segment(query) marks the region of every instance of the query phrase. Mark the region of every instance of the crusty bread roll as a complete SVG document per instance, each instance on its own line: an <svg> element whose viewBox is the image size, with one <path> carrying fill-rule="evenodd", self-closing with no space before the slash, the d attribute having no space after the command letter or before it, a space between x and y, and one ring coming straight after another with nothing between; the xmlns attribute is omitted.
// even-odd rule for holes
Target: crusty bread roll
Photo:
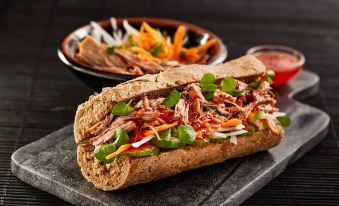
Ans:
<svg viewBox="0 0 339 206"><path fill-rule="evenodd" d="M75 141L79 143L77 151L77 159L83 175L86 179L94 184L98 188L106 191L120 189L124 188L128 186L151 181L159 179L180 173L180 172L223 161L231 158L243 156L257 152L266 150L279 144L284 132L279 123L275 122L279 130L279 134L274 134L268 130L258 132L253 135L239 136L237 145L231 144L229 141L221 143L212 143L206 146L188 146L178 149L163 151L157 155L136 158L125 156L118 157L111 163L106 165L93 157L93 150L88 149L82 142L86 141L85 134L86 130L104 118L110 113L115 103L146 95L153 97L163 96L173 89L179 89L188 84L199 81L205 73L214 73L219 80L227 76L231 76L250 82L265 72L265 68L263 64L253 56L248 55L217 66L195 65L189 65L174 69L170 69L158 74L152 75L146 75L126 82L111 88L104 88L102 92L98 95L90 97L88 101L80 105L76 113L74 125L74 131Z"/></svg>

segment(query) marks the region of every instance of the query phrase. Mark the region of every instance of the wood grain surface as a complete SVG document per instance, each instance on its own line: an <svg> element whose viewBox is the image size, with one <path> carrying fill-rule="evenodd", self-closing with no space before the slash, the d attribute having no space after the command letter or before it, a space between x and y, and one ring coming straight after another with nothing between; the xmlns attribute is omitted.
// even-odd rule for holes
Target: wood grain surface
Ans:
<svg viewBox="0 0 339 206"><path fill-rule="evenodd" d="M293 1L265 0L241 0L237 1L227 0L197 0L193 1L171 0L146 0L140 1L126 0L122 1L96 0L81 1L77 0L59 1L55 0L13 1L0 0L0 205L67 205L62 200L25 184L12 175L10 168L10 155L18 148L72 122L76 106L85 100L91 94L91 90L71 74L57 58L56 49L63 36L73 29L94 20L115 16L157 16L182 20L194 23L207 28L219 35L227 45L229 50L229 59L237 57L245 53L248 48L260 44L284 44L301 50L306 56L306 68L319 74L321 79L319 93L303 102L319 108L329 113L332 119L328 136L322 143L245 202L244 205L339 205L339 139L337 135L339 128L338 92L339 88L339 0L299 0Z"/></svg>

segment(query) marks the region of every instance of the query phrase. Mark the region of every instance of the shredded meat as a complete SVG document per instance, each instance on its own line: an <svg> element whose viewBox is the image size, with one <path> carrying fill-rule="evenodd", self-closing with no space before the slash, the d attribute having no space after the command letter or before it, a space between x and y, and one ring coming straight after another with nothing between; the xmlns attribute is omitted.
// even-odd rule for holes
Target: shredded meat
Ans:
<svg viewBox="0 0 339 206"><path fill-rule="evenodd" d="M267 122L267 124L270 130L273 134L278 135L280 134L280 131L278 127L277 128L277 124L274 123L274 121L271 116L267 116L266 118Z"/></svg>
<svg viewBox="0 0 339 206"><path fill-rule="evenodd" d="M113 139L115 130L118 128L120 128L127 132L128 132L136 128L136 124L132 121L129 121L118 126L117 124L116 127L110 127L109 131L108 131L103 135L95 141L94 140L93 145L97 146L103 143L105 143L112 139Z"/></svg>
<svg viewBox="0 0 339 206"><path fill-rule="evenodd" d="M150 111L146 112L146 111L142 113L142 115L141 119L146 122L150 122L156 119L158 119L158 117L160 113L159 111Z"/></svg>
<svg viewBox="0 0 339 206"><path fill-rule="evenodd" d="M119 49L115 49L114 54L109 54L107 51L107 46L97 43L91 36L85 36L87 37L78 44L79 51L75 56L78 60L93 67L95 69L101 71L113 73L122 74L141 75L147 73L153 74L159 71L164 71L165 69L178 66L178 64L170 63L162 65L162 62L156 62L146 59L142 59L136 55Z"/></svg>
<svg viewBox="0 0 339 206"><path fill-rule="evenodd" d="M234 97L228 93L221 91L223 90L217 89L213 97L213 101L219 103L225 103L226 100L228 104L229 102L230 104L235 103L236 99L236 97Z"/></svg>
<svg viewBox="0 0 339 206"><path fill-rule="evenodd" d="M244 83L246 82L238 81L237 79L236 84L238 90L242 90L247 89L248 85L249 84Z"/></svg>
<svg viewBox="0 0 339 206"><path fill-rule="evenodd" d="M275 106L276 102L274 95L270 90L270 85L265 81L256 89L248 88L247 84L238 81L236 86L240 89L251 89L251 93L238 97L234 97L230 94L217 89L211 100L206 100L198 83L193 83L186 86L181 93L181 97L174 108L166 108L163 104L164 98L159 98L149 99L149 97L145 96L135 103L131 103L136 112L126 115L120 116L114 119L112 115L109 115L102 121L90 128L90 135L95 136L90 139L89 144L98 145L111 141L114 136L114 132L117 128L121 128L128 132L137 128L142 130L149 129L154 129L154 127L171 123L174 121L179 121L179 124L188 124L198 131L203 132L204 135L212 135L214 131L221 127L222 123L232 118L237 118L241 120L246 124L249 114L261 109L269 114L278 110ZM280 130L276 125L274 117L269 115L265 121L257 120L255 123L260 130L268 127L274 134L279 134Z"/></svg>
<svg viewBox="0 0 339 206"><path fill-rule="evenodd" d="M197 98L195 97L201 98L199 99L203 102L206 102L206 100L202 92L200 86L199 88L198 84L192 83L194 84L191 84L187 86L187 90L189 91L190 98Z"/></svg>

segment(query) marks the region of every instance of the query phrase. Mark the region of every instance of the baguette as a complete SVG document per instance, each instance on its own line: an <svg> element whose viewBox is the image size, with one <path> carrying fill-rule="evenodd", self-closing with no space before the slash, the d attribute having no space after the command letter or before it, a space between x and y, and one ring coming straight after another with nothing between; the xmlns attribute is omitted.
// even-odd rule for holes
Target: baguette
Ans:
<svg viewBox="0 0 339 206"><path fill-rule="evenodd" d="M87 180L93 183L96 188L107 191L121 189L133 185L152 181L177 174L184 171L224 161L228 159L247 155L266 150L275 146L280 142L284 132L279 122L275 118L273 122L278 131L262 130L250 135L245 135L237 137L237 144L233 144L229 141L209 144L205 146L188 146L178 149L161 151L158 155L137 158L123 155L117 158L109 164L105 164L95 158L93 154L93 149L84 143L89 139L85 134L87 129L102 120L111 112L112 108L116 103L134 98L135 99L146 95L154 98L163 96L173 89L180 89L191 83L198 82L205 73L214 73L218 81L227 76L232 76L237 79L248 81L254 80L265 72L265 68L263 64L253 56L245 56L240 58L215 67L199 65L191 65L175 69L170 69L155 75L146 75L124 83L112 88L104 88L102 92L98 95L90 97L88 101L80 105L76 113L74 127L74 135L76 143L78 143L77 152L77 160L83 175Z"/></svg>

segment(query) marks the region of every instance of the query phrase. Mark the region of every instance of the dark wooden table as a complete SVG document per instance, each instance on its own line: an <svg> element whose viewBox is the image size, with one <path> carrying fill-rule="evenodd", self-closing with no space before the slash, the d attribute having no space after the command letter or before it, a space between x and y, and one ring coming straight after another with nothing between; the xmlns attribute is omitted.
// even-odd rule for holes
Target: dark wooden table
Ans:
<svg viewBox="0 0 339 206"><path fill-rule="evenodd" d="M305 68L318 73L321 77L320 90L314 97L309 98L305 102L328 112L332 119L327 138L318 146L244 203L244 205L339 205L339 139L337 135L339 119L338 101L339 85L339 0L306 0L288 1L273 0L261 1L242 0L238 1L230 0L226 1L220 0L209 1L203 0L186 1L178 0L158 0L136 1L130 0L116 1L100 0L82 1L78 0L52 1L8 1L0 0L0 205L62 205L67 204L59 199L22 182L12 175L10 168L10 157L13 151L73 121L74 113L78 104L84 101L93 92L70 73L59 60L56 54L56 49L61 39L67 32L88 22L112 16L156 16L174 18L194 23L210 29L222 37L229 50L229 59L243 55L248 48L260 44L284 44L300 49L306 56L307 62Z"/></svg>

